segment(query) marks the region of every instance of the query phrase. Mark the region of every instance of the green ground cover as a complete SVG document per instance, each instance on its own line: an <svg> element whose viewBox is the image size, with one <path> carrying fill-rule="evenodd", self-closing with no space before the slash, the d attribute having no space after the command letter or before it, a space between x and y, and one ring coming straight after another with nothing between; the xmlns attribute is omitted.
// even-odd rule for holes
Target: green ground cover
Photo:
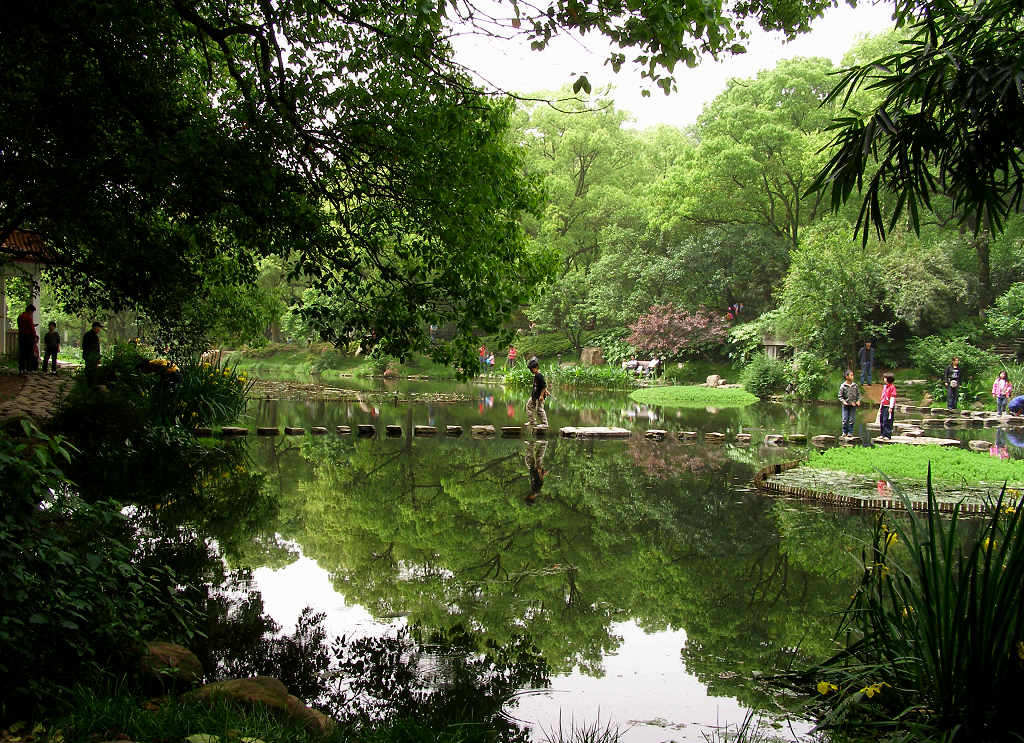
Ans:
<svg viewBox="0 0 1024 743"><path fill-rule="evenodd" d="M757 402L758 398L745 390L734 388L725 389L694 386L672 386L639 389L631 393L631 399L644 404L677 407L742 407Z"/></svg>
<svg viewBox="0 0 1024 743"><path fill-rule="evenodd" d="M308 346L286 345L273 345L259 349L244 349L225 353L226 360L251 376L261 376L305 380L316 374L326 380L354 377L369 377L381 375L384 367L381 361L351 355L321 344ZM456 377L455 369L435 363L422 355L413 355L404 363L393 362L391 366L399 376L426 376L437 379L451 379Z"/></svg>
<svg viewBox="0 0 1024 743"><path fill-rule="evenodd" d="M1002 459L982 453L959 449L941 447L892 445L881 447L843 447L812 454L807 466L817 469L872 475L882 472L888 477L912 479L923 483L930 463L933 481L945 483L1001 483L1005 481L1015 484L1024 483L1024 460Z"/></svg>

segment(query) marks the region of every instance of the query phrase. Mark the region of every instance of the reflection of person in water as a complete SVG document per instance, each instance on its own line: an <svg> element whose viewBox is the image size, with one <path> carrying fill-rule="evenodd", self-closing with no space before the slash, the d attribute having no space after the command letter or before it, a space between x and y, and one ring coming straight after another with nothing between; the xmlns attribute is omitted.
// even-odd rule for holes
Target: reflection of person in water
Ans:
<svg viewBox="0 0 1024 743"><path fill-rule="evenodd" d="M528 469L530 481L530 492L525 501L532 506L540 492L547 472L544 468L544 458L549 441L541 441L527 440L525 443L526 449L525 462Z"/></svg>
<svg viewBox="0 0 1024 743"><path fill-rule="evenodd" d="M1007 446L1007 432L1001 428L997 428L995 434L995 442L989 449L990 456L1005 459L1009 459L1009 452Z"/></svg>

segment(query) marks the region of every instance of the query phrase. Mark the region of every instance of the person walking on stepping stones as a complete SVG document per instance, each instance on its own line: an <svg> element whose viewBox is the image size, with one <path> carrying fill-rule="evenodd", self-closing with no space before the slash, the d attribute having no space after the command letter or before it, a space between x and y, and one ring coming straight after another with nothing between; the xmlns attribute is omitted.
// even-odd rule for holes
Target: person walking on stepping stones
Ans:
<svg viewBox="0 0 1024 743"><path fill-rule="evenodd" d="M850 369L845 372L845 380L839 387L838 398L842 407L842 435L847 436L853 434L854 428L856 408L861 405L859 387L854 381L854 371Z"/></svg>
<svg viewBox="0 0 1024 743"><path fill-rule="evenodd" d="M860 379L860 385L872 384L872 373L874 357L874 351L871 341L865 341L864 346L859 349L858 358L861 370Z"/></svg>
<svg viewBox="0 0 1024 743"><path fill-rule="evenodd" d="M894 421L894 414L896 395L896 389L894 383L894 376L891 372L884 375L885 384L883 388L879 412L879 420L881 431L880 438L887 441L891 439L893 431Z"/></svg>
<svg viewBox="0 0 1024 743"><path fill-rule="evenodd" d="M529 360L527 365L534 377L533 386L530 399L526 406L527 418L526 426L535 426L535 421L538 417L541 427L547 428L548 420L544 405L544 401L548 394L545 378L539 370L539 361L534 357Z"/></svg>
<svg viewBox="0 0 1024 743"><path fill-rule="evenodd" d="M951 363L946 369L944 377L944 381L947 392L947 409L956 409L960 390L964 381L958 357L954 356Z"/></svg>

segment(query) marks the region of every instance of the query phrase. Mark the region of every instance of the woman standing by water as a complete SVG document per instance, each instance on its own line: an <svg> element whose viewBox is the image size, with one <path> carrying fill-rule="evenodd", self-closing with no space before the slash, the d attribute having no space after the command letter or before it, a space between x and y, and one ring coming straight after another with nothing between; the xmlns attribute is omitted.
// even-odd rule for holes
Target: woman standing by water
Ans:
<svg viewBox="0 0 1024 743"><path fill-rule="evenodd" d="M992 390L992 395L996 398L997 406L997 414L1001 415L1005 413L1007 407L1007 403L1013 391L1013 386L1009 379L1006 371L1002 369L994 382Z"/></svg>

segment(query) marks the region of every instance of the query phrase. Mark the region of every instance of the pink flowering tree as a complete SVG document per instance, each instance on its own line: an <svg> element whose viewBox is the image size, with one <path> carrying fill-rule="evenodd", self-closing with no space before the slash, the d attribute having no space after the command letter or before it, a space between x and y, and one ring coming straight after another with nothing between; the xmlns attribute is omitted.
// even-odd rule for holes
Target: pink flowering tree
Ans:
<svg viewBox="0 0 1024 743"><path fill-rule="evenodd" d="M632 332L626 342L637 348L650 353L670 358L674 358L689 354L703 353L725 342L729 326L725 317L702 307L693 312L678 308L671 304L652 306L646 314L640 316L629 328Z"/></svg>

